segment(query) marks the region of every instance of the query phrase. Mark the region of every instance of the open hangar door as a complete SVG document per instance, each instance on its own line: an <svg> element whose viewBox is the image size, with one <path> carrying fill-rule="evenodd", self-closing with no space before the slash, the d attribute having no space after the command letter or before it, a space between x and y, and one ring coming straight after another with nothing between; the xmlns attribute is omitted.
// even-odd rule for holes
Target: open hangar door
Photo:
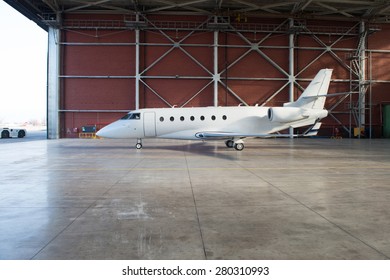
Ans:
<svg viewBox="0 0 390 280"><path fill-rule="evenodd" d="M179 3L167 1L118 1L78 2L66 0L49 1L5 0L49 32L48 93L48 138L75 137L82 126L91 125L102 126L118 118L127 111L138 108L151 107L232 106L241 105L277 106L297 98L317 71L322 68L334 68L330 92L355 92L345 96L329 98L326 107L331 113L324 121L322 133L327 136L333 135L336 128L345 136L353 137L355 129L367 131L370 136L381 136L382 125L381 108L389 101L390 69L390 51L388 47L390 10L387 3L362 1L332 1L326 4L319 0L307 1L280 1L271 4L267 1L246 2L233 0L219 1L186 1Z"/></svg>

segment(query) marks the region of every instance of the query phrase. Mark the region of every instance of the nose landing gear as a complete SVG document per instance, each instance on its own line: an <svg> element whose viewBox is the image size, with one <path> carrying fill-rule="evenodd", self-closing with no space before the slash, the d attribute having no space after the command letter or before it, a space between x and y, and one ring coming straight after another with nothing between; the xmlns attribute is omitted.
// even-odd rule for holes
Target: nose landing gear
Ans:
<svg viewBox="0 0 390 280"><path fill-rule="evenodd" d="M135 145L136 149L142 149L142 139L137 139L137 144Z"/></svg>

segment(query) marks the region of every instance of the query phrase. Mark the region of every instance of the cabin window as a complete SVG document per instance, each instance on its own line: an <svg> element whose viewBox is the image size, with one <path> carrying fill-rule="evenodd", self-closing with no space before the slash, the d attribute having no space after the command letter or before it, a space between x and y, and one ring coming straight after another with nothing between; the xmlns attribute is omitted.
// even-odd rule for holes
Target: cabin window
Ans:
<svg viewBox="0 0 390 280"><path fill-rule="evenodd" d="M226 120L227 118L226 114L225 116L224 114L222 117L223 120Z"/></svg>
<svg viewBox="0 0 390 280"><path fill-rule="evenodd" d="M180 119L182 121L186 120L185 119L184 116L181 116Z"/></svg>
<svg viewBox="0 0 390 280"><path fill-rule="evenodd" d="M213 116L211 116L211 118L213 121L217 119L216 118L213 114Z"/></svg>
<svg viewBox="0 0 390 280"><path fill-rule="evenodd" d="M192 115L190 118L191 121L194 121L195 119L194 115L193 117Z"/></svg>
<svg viewBox="0 0 390 280"><path fill-rule="evenodd" d="M128 120L131 115L131 113L130 113L128 114L127 114L120 119L122 120Z"/></svg>
<svg viewBox="0 0 390 280"><path fill-rule="evenodd" d="M160 122L163 122L164 121L164 117L160 117Z"/></svg>
<svg viewBox="0 0 390 280"><path fill-rule="evenodd" d="M140 118L140 113L130 113L126 114L124 117L120 118L123 120L127 120L134 119L139 120Z"/></svg>
<svg viewBox="0 0 390 280"><path fill-rule="evenodd" d="M171 123L172 122L174 121L174 117L172 115L170 118Z"/></svg>
<svg viewBox="0 0 390 280"><path fill-rule="evenodd" d="M206 117L202 116L201 115L200 120L204 121L206 119L204 118Z"/></svg>

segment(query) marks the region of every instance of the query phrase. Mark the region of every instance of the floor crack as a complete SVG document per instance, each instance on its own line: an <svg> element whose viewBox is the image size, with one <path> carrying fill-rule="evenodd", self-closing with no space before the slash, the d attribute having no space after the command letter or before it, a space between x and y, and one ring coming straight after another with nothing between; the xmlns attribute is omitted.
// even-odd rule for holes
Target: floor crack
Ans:
<svg viewBox="0 0 390 280"><path fill-rule="evenodd" d="M187 159L186 153L184 151L184 155L186 163L187 171L189 179L192 195L195 209L196 213L197 221L199 229L201 239L203 250L205 260L207 260L207 255L204 241L203 234L200 222L199 214L195 196L190 172Z"/></svg>

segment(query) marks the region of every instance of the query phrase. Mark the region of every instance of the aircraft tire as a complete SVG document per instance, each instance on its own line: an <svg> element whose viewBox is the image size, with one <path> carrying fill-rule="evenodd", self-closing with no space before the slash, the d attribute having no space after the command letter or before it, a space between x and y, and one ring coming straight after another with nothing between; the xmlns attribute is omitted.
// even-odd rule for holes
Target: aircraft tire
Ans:
<svg viewBox="0 0 390 280"><path fill-rule="evenodd" d="M225 143L228 148L233 148L234 146L234 141L232 140L227 140Z"/></svg>
<svg viewBox="0 0 390 280"><path fill-rule="evenodd" d="M135 149L142 149L142 144L141 143L137 143L135 147L137 148Z"/></svg>
<svg viewBox="0 0 390 280"><path fill-rule="evenodd" d="M244 144L242 143L238 143L234 144L234 146L235 150L240 151L242 151L244 148Z"/></svg>

